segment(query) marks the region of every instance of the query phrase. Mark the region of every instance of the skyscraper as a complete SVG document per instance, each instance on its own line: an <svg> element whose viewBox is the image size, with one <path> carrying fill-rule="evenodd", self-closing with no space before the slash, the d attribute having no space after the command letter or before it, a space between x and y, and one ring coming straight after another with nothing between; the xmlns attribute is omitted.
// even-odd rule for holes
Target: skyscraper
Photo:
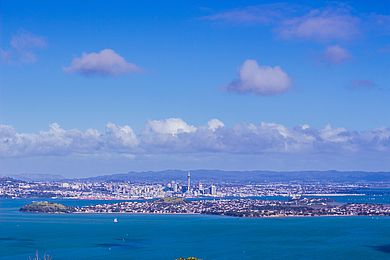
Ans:
<svg viewBox="0 0 390 260"><path fill-rule="evenodd" d="M215 185L211 185L210 188L210 194L212 195L216 195L217 194L216 187Z"/></svg>
<svg viewBox="0 0 390 260"><path fill-rule="evenodd" d="M189 194L191 190L190 185L191 184L190 181L190 172L188 172L187 179L187 191Z"/></svg>
<svg viewBox="0 0 390 260"><path fill-rule="evenodd" d="M178 192L178 184L175 182L173 182L172 185L172 189L174 192Z"/></svg>

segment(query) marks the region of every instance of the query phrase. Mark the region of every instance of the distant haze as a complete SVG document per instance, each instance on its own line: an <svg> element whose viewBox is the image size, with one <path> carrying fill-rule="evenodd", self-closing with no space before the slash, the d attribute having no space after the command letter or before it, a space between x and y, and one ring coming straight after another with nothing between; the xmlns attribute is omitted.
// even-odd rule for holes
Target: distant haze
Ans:
<svg viewBox="0 0 390 260"><path fill-rule="evenodd" d="M233 171L211 170L192 170L188 171L180 170L166 170L162 171L156 171L134 172L115 174L110 174L85 178L76 178L74 179L97 181L127 181L135 183L165 183L175 181L186 183L187 173L191 172L191 178L194 184L201 182L204 183L250 183L283 182L341 182L386 183L390 183L390 172L373 172L351 171L346 172L334 171L294 171L290 172L276 171ZM12 175L8 177L29 181L50 181L67 180L67 178L58 175L36 174L26 174L22 175Z"/></svg>

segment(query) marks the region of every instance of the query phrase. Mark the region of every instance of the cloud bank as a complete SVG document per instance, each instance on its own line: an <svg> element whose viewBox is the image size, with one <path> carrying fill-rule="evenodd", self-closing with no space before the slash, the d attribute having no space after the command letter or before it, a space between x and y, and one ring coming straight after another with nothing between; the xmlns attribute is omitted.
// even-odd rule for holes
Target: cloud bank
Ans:
<svg viewBox="0 0 390 260"><path fill-rule="evenodd" d="M135 156L139 155L216 154L247 155L263 154L284 155L288 154L301 155L317 154L330 155L356 154L363 153L384 154L390 152L390 128L385 128L362 131L356 131L333 127L328 125L320 129L312 128L307 124L290 128L280 124L263 122L259 124L239 124L232 127L226 127L223 122L217 119L211 119L206 125L194 126L178 118L167 118L169 119L148 121L144 129L137 133L128 125L121 126L109 122L103 132L96 129L79 130L75 129L64 129L55 123L51 124L48 130L41 131L34 133L24 133L16 131L11 125L0 125L0 158L19 157L85 155L112 155L119 154Z"/></svg>
<svg viewBox="0 0 390 260"><path fill-rule="evenodd" d="M265 96L274 95L280 94L286 92L290 88L291 84L291 80L287 74L278 66L273 67L269 66L264 66L260 65L254 60L246 60L242 65L239 71L239 78L231 82L227 87L228 91L243 93L248 93Z"/></svg>
<svg viewBox="0 0 390 260"><path fill-rule="evenodd" d="M84 76L94 76L98 75L103 76L114 76L126 74L131 73L140 72L141 70L138 66L125 60L124 58L111 49L104 49L99 52L83 53L80 57L74 58L69 66L64 68L64 71L70 73L75 73L80 74Z"/></svg>

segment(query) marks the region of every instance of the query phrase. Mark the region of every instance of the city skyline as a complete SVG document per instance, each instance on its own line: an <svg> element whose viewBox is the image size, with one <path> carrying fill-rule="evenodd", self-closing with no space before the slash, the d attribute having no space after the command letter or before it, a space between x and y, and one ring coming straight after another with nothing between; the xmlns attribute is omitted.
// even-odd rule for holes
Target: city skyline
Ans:
<svg viewBox="0 0 390 260"><path fill-rule="evenodd" d="M120 172L173 169L271 170L282 171L317 170L335 170L390 171L390 132L389 101L390 14L386 2L347 1L335 2L302 0L292 3L274 3L270 1L196 2L169 1L134 2L118 1L109 5L104 1L43 1L38 4L19 1L0 1L0 175L39 173L69 176L93 176Z"/></svg>

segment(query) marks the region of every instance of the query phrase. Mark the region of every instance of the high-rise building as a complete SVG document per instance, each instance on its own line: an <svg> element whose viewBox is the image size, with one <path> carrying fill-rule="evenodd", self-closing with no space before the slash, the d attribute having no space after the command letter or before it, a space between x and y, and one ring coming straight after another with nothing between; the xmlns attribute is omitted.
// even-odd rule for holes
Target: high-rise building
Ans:
<svg viewBox="0 0 390 260"><path fill-rule="evenodd" d="M172 183L172 188L174 192L178 192L178 184L176 183Z"/></svg>
<svg viewBox="0 0 390 260"><path fill-rule="evenodd" d="M211 185L210 188L210 194L212 195L216 195L217 194L216 187L215 185Z"/></svg>
<svg viewBox="0 0 390 260"><path fill-rule="evenodd" d="M190 193L191 191L190 184L191 186L190 176L190 172L188 172L187 179L187 192Z"/></svg>

